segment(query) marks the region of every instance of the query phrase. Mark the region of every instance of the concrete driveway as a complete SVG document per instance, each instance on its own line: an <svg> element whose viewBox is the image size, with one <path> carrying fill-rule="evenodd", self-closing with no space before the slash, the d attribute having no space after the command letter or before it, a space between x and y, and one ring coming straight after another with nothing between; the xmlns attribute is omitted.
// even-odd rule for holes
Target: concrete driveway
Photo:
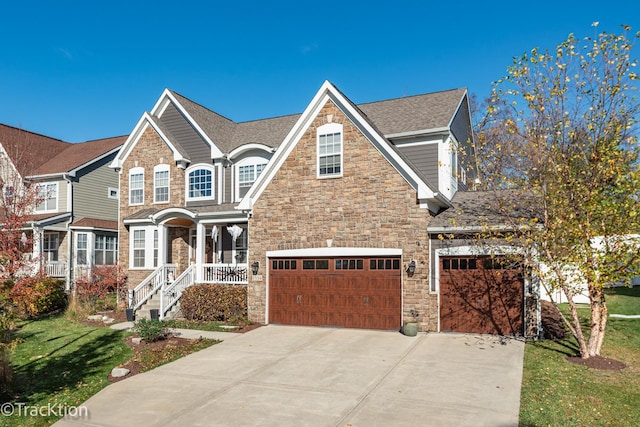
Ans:
<svg viewBox="0 0 640 427"><path fill-rule="evenodd" d="M226 341L149 372L110 385L83 404L88 410L89 418L63 419L56 426L90 425L95 426L350 426L517 426L518 420L524 344L518 341L483 335L431 334L407 337L397 333L362 330L275 326L265 326L245 334L230 334Z"/></svg>

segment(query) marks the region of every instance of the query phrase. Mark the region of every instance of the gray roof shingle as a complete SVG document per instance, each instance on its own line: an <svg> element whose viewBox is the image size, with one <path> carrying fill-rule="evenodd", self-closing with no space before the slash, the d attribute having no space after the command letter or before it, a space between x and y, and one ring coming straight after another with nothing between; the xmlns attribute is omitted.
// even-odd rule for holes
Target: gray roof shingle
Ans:
<svg viewBox="0 0 640 427"><path fill-rule="evenodd" d="M360 104L354 104L383 135L443 128L449 125L467 90L463 88ZM174 91L170 91L207 135L222 152L227 153L244 144L251 143L261 143L274 148L280 145L287 134L299 118L300 114L289 115L237 123L194 102Z"/></svg>

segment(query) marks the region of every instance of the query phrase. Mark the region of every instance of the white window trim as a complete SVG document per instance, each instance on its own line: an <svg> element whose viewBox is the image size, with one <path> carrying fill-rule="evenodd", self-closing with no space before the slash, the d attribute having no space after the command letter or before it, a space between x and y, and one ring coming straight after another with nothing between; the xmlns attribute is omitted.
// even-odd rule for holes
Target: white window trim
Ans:
<svg viewBox="0 0 640 427"><path fill-rule="evenodd" d="M171 181L170 172L170 168L168 164L159 164L154 167L154 194L153 192L154 200L154 204L165 204L170 202L170 187ZM167 201L158 201L156 198L156 189L158 188L156 184L156 172L168 172L167 181Z"/></svg>
<svg viewBox="0 0 640 427"><path fill-rule="evenodd" d="M144 204L145 191L144 186L145 180L145 176L144 178L145 173L144 168L140 167L135 167L129 170L129 193L128 197L130 206L140 205ZM131 177L134 175L139 175L142 174L142 202L136 203L132 203L132 198Z"/></svg>
<svg viewBox="0 0 640 427"><path fill-rule="evenodd" d="M215 200L216 192L216 177L217 179L216 169L213 165L203 164L196 164L186 169L185 174L185 200L188 201L211 200ZM190 174L195 171L202 169L208 169L211 173L211 196L194 197L190 197Z"/></svg>
<svg viewBox="0 0 640 427"><path fill-rule="evenodd" d="M40 213L49 213L58 212L59 201L60 197L59 188L59 182L48 182L40 183L36 184L38 196L40 192L40 188L45 188L49 186L55 186L55 207L52 209L38 209L38 206L35 207L35 212ZM43 202L46 207L48 198L46 195L45 197L38 205Z"/></svg>
<svg viewBox="0 0 640 427"><path fill-rule="evenodd" d="M76 233L75 238L75 262L77 266L89 266L91 263L91 255L89 251L89 240L90 242L89 235L91 233L80 232L82 233ZM80 263L78 260L78 253L80 249L78 246L79 238L83 234L86 238L85 242L86 246L83 250L86 252L85 259L85 263Z"/></svg>
<svg viewBox="0 0 640 427"><path fill-rule="evenodd" d="M239 227L243 228L243 232L240 235L236 241L232 241L232 259L234 264L237 264L237 259L238 251L242 250L248 253L247 254L246 259L241 264L247 263L248 255L249 244L248 239L248 226L245 224L238 224ZM239 247L237 244L239 239L246 239L247 243L246 248L245 246Z"/></svg>
<svg viewBox="0 0 640 427"><path fill-rule="evenodd" d="M156 226L131 226L129 232L129 269L134 270L151 270L155 269L154 264L154 230L156 230ZM144 261L144 265L139 267L134 267L134 239L135 231L139 230L145 230Z"/></svg>
<svg viewBox="0 0 640 427"><path fill-rule="evenodd" d="M257 167L261 165L264 166L260 174L264 171L267 165L269 160L263 157L258 156L246 157L248 158L243 159L234 165L234 182L234 188L235 200L238 201L242 200L243 196L240 195L240 167L253 166L254 168L254 179L250 187L250 189L258 178Z"/></svg>
<svg viewBox="0 0 640 427"><path fill-rule="evenodd" d="M119 189L117 188L112 187L108 187L107 197L110 199L115 199L116 201L119 197Z"/></svg>
<svg viewBox="0 0 640 427"><path fill-rule="evenodd" d="M316 137L316 175L318 179L324 179L339 178L343 176L344 168L344 138L343 125L339 123L328 123L317 128ZM340 173L336 174L332 174L320 175L320 135L334 134L335 133L340 133L341 137L340 148Z"/></svg>

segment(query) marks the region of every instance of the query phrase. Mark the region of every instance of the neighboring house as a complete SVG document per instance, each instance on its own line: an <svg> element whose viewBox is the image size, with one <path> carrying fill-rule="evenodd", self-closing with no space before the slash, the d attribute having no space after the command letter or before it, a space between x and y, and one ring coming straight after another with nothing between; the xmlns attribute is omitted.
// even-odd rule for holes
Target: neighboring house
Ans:
<svg viewBox="0 0 640 427"><path fill-rule="evenodd" d="M120 172L120 264L128 270L131 308L140 308L152 294L159 292L161 318L179 298L182 290L194 283L226 283L247 286L249 319L255 322L397 330L416 313L422 331L441 331L440 287L433 279L432 233L427 229L433 219L454 205L456 194L475 178L473 170L465 170L458 153L473 153L469 103L467 90L459 89L356 105L328 81L324 83L302 114L237 123L166 89L150 112L144 114L111 166ZM488 332L522 335L535 334L525 317L525 282L519 278L521 300L509 315L523 319L515 329ZM461 312L472 311L461 300Z"/></svg>
<svg viewBox="0 0 640 427"><path fill-rule="evenodd" d="M29 184L37 186L40 196L25 232L31 235L33 243L32 257L38 268L44 270L49 276L63 278L69 287L78 278L87 276L94 265L112 265L117 263L118 176L108 167L127 137L118 137L73 144L4 125L0 125L0 143L2 147L0 158L6 159L2 164L3 191L20 192L23 185Z"/></svg>

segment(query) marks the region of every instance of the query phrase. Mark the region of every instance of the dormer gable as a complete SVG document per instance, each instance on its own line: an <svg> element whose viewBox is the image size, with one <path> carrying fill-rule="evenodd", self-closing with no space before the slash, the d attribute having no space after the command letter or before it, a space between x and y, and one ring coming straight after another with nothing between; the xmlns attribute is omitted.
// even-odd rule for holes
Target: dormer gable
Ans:
<svg viewBox="0 0 640 427"><path fill-rule="evenodd" d="M250 211L253 204L260 196L269 183L295 148L299 141L328 102L333 103L344 115L367 139L382 155L416 192L419 203L434 212L449 204L426 179L414 170L402 155L379 131L361 110L347 98L330 82L326 81L321 87L274 154L272 159L257 181L238 206L241 210ZM317 179L323 179L323 166L326 177L339 177L342 172L337 170L342 168L340 154L342 141L336 135L340 133L339 124L332 124L329 116L326 124L318 128L328 132L318 134L318 157L316 161ZM331 134L331 142L326 138Z"/></svg>

